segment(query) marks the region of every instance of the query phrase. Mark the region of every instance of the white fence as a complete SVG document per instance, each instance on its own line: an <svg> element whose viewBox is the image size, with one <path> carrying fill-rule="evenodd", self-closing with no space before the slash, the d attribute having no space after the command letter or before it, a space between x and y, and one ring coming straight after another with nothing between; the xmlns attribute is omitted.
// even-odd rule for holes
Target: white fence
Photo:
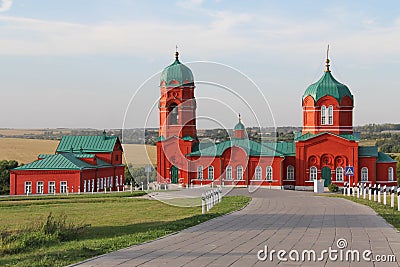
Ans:
<svg viewBox="0 0 400 267"><path fill-rule="evenodd" d="M343 189L343 195L351 196L366 199L368 195L368 200L380 203L382 203L382 197L383 199L383 205L387 206L388 202L388 197L390 197L390 204L391 208L395 208L395 198L397 194L397 210L400 211L400 188L395 188L394 186L390 187L378 185L371 186L371 184L366 185L366 183L357 183L357 187L353 182L353 187L350 187L349 183L345 183Z"/></svg>
<svg viewBox="0 0 400 267"><path fill-rule="evenodd" d="M202 214L204 214L210 210L214 205L222 201L222 187L217 188L219 189L213 189L206 192L205 194L203 193L201 198L202 202Z"/></svg>

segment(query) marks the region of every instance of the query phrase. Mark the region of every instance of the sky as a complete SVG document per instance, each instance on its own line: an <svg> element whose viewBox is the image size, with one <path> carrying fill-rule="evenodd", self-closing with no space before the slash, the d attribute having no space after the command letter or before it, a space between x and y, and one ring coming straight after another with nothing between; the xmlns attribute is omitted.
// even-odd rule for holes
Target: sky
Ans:
<svg viewBox="0 0 400 267"><path fill-rule="evenodd" d="M400 80L397 75L400 68L400 1L269 1L181 0L174 1L88 0L53 1L49 0L0 0L0 72L1 112L0 128L48 128L63 127L104 129L143 126L143 120L157 101L160 70L172 63L176 45L180 53L180 60L190 66L195 62L216 62L236 71L253 82L231 85L238 95L243 95L249 106L269 106L265 110L254 108L258 117L273 117L272 124L279 126L302 126L301 98L307 86L317 81L323 74L327 45L330 45L331 70L334 77L349 87L355 99L354 125L373 123L399 123L397 106L400 99ZM240 105L228 102L230 112L219 110L218 105L208 105L199 101L197 115L218 113L224 125L233 125L237 119L237 112L247 114ZM224 92L198 85L195 96L213 98L225 101ZM129 106L138 90L145 90L137 109ZM248 115L242 117L247 127L253 124ZM147 125L157 126L157 113ZM250 93L248 86L260 89L259 93ZM215 127L209 123L204 123L199 127ZM195 79L204 73L194 73ZM125 116L128 110L136 112ZM266 97L261 102L260 94ZM214 72L213 68L204 71Z"/></svg>

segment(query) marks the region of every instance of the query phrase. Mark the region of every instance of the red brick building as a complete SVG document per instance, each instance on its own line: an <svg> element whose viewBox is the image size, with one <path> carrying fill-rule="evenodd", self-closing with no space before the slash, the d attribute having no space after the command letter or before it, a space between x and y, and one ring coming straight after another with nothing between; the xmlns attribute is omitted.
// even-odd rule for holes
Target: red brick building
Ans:
<svg viewBox="0 0 400 267"><path fill-rule="evenodd" d="M326 70L318 81L307 88L302 98L303 116L303 132L296 133L294 142L259 143L246 139L245 128L239 116L239 122L234 128L234 136L229 140L200 150L196 132L196 117L195 82L191 70L179 61L178 52L174 62L162 72L160 84L160 100L159 105L160 119L159 138L157 144L157 158L158 182L204 185L210 183L237 186L246 186L257 185L300 190L312 190L314 179L325 179L325 187L331 183L343 186L343 182L378 184L390 186L396 185L396 162L383 152L379 152L376 146L359 146L359 135L353 132L353 119L354 97L347 86L339 82L333 77L329 67L329 58L326 62ZM347 166L354 166L354 176L344 175Z"/></svg>
<svg viewBox="0 0 400 267"><path fill-rule="evenodd" d="M122 156L123 150L118 137L114 136L107 136L105 132L100 136L64 136L57 147L55 154L45 155L39 155L37 160L33 162L14 169L10 171L10 195L35 194L45 194L87 192L95 192L104 191L105 189L115 191L123 189L124 181L124 166L122 163Z"/></svg>

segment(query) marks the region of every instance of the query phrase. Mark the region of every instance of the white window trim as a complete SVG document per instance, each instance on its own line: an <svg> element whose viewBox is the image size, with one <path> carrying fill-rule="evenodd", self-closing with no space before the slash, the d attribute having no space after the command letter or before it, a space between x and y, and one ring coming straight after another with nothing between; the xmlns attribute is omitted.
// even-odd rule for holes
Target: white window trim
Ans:
<svg viewBox="0 0 400 267"><path fill-rule="evenodd" d="M327 124L326 122L326 118L327 110L325 105L324 104L321 108L321 125L325 125Z"/></svg>
<svg viewBox="0 0 400 267"><path fill-rule="evenodd" d="M241 181L244 180L243 177L243 169L242 165L238 165L236 168L236 179L237 181ZM242 175L238 175L239 171L240 168L240 174Z"/></svg>
<svg viewBox="0 0 400 267"><path fill-rule="evenodd" d="M268 181L272 181L273 179L273 170L272 166L267 166L266 169L266 180Z"/></svg>
<svg viewBox="0 0 400 267"><path fill-rule="evenodd" d="M226 180L230 181L233 180L232 170L232 166L228 165L226 168Z"/></svg>
<svg viewBox="0 0 400 267"><path fill-rule="evenodd" d="M213 166L209 166L208 169L208 180L214 180L214 168Z"/></svg>
<svg viewBox="0 0 400 267"><path fill-rule="evenodd" d="M261 166L257 166L255 170L255 180L258 180L256 181L262 180L262 168Z"/></svg>
<svg viewBox="0 0 400 267"><path fill-rule="evenodd" d="M197 168L197 179L199 180L203 180L203 166L201 165L200 164Z"/></svg>
<svg viewBox="0 0 400 267"><path fill-rule="evenodd" d="M393 167L389 167L388 170L388 181L392 182L393 180L394 182L394 171Z"/></svg>
<svg viewBox="0 0 400 267"><path fill-rule="evenodd" d="M368 178L369 174L368 173L369 171L367 167L362 167L361 172L361 180L362 182L366 182L369 180L369 176ZM366 180L364 179L363 178L363 170L366 170Z"/></svg>
<svg viewBox="0 0 400 267"><path fill-rule="evenodd" d="M313 167L310 167L310 173L309 178L310 180L308 181L315 181L313 180L318 179L318 170L315 166L311 166ZM315 174L313 171L311 170L315 170Z"/></svg>
<svg viewBox="0 0 400 267"><path fill-rule="evenodd" d="M328 111L327 114L328 112L327 117L327 124L329 125L333 125L333 107L334 106L330 105L327 110Z"/></svg>
<svg viewBox="0 0 400 267"><path fill-rule="evenodd" d="M24 193L27 194L32 194L32 182L30 181L25 181L24 184Z"/></svg>
<svg viewBox="0 0 400 267"><path fill-rule="evenodd" d="M290 165L288 166L287 167L287 179L285 179L289 181L293 181L295 180L294 173L295 173L294 166Z"/></svg>
<svg viewBox="0 0 400 267"><path fill-rule="evenodd" d="M344 181L344 171L342 167L337 167L336 169L336 173L335 178L336 176L336 181Z"/></svg>

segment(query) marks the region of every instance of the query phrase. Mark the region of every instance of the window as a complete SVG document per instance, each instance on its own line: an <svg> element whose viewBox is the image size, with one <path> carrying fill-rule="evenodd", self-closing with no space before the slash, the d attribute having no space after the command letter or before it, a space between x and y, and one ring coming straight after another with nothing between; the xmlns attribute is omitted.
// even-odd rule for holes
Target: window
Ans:
<svg viewBox="0 0 400 267"><path fill-rule="evenodd" d="M48 186L49 187L48 192L50 194L54 194L56 190L55 185L55 181L49 181Z"/></svg>
<svg viewBox="0 0 400 267"><path fill-rule="evenodd" d="M111 187L113 187L113 182L112 177L109 177L109 187L113 188Z"/></svg>
<svg viewBox="0 0 400 267"><path fill-rule="evenodd" d="M123 185L123 180L122 182L123 178L122 180L122 175L120 175L120 185Z"/></svg>
<svg viewBox="0 0 400 267"><path fill-rule="evenodd" d="M368 169L367 167L363 167L361 170L361 181L368 181Z"/></svg>
<svg viewBox="0 0 400 267"><path fill-rule="evenodd" d="M65 181L61 181L60 184L60 193L67 193L67 182Z"/></svg>
<svg viewBox="0 0 400 267"><path fill-rule="evenodd" d="M255 170L255 179L258 180L262 180L262 168L259 166L257 166Z"/></svg>
<svg viewBox="0 0 400 267"><path fill-rule="evenodd" d="M82 181L84 182L84 188L83 192L87 192L86 181L87 180Z"/></svg>
<svg viewBox="0 0 400 267"><path fill-rule="evenodd" d="M238 167L237 165L236 172L236 179L239 180L243 180L243 168L240 164Z"/></svg>
<svg viewBox="0 0 400 267"><path fill-rule="evenodd" d="M32 182L28 181L26 181L24 187L24 193L27 194L31 194L32 192Z"/></svg>
<svg viewBox="0 0 400 267"><path fill-rule="evenodd" d="M232 180L232 168L231 166L227 166L226 169L226 180Z"/></svg>
<svg viewBox="0 0 400 267"><path fill-rule="evenodd" d="M201 165L197 167L197 179L202 180L203 178L203 166Z"/></svg>
<svg viewBox="0 0 400 267"><path fill-rule="evenodd" d="M115 184L117 188L119 185L118 180L118 176L116 176L115 179Z"/></svg>
<svg viewBox="0 0 400 267"><path fill-rule="evenodd" d="M100 178L97 178L97 193L99 191L100 187Z"/></svg>
<svg viewBox="0 0 400 267"><path fill-rule="evenodd" d="M312 181L317 179L317 168L313 166L313 167L310 168L310 180Z"/></svg>
<svg viewBox="0 0 400 267"><path fill-rule="evenodd" d="M87 181L87 192L90 192L91 189L89 188L91 188L90 185L91 182L89 178Z"/></svg>
<svg viewBox="0 0 400 267"><path fill-rule="evenodd" d="M208 179L210 180L214 180L214 168L213 166L209 166L208 169Z"/></svg>
<svg viewBox="0 0 400 267"><path fill-rule="evenodd" d="M321 111L321 124L324 125L326 124L326 107L324 106L322 106Z"/></svg>
<svg viewBox="0 0 400 267"><path fill-rule="evenodd" d="M91 183L92 189L91 187L93 193L94 191L94 179L92 179L92 185Z"/></svg>
<svg viewBox="0 0 400 267"><path fill-rule="evenodd" d="M389 167L388 170L388 181L393 181L394 179L393 167Z"/></svg>
<svg viewBox="0 0 400 267"><path fill-rule="evenodd" d="M333 106L329 106L328 109L328 124L331 125L333 124Z"/></svg>
<svg viewBox="0 0 400 267"><path fill-rule="evenodd" d="M178 105L174 103L170 105L169 109L169 113L168 117L169 123L170 125L174 125L178 124Z"/></svg>
<svg viewBox="0 0 400 267"><path fill-rule="evenodd" d="M267 166L266 169L266 180L267 180L271 181L273 176L272 175L272 168L271 166Z"/></svg>
<svg viewBox="0 0 400 267"><path fill-rule="evenodd" d="M342 167L338 167L337 169L336 167L336 181L343 181L343 169Z"/></svg>
<svg viewBox="0 0 400 267"><path fill-rule="evenodd" d="M37 185L36 190L37 194L43 194L44 192L44 185L43 181L38 181L36 187Z"/></svg>
<svg viewBox="0 0 400 267"><path fill-rule="evenodd" d="M287 167L287 180L295 180L294 177L294 167L290 165L290 166Z"/></svg>

